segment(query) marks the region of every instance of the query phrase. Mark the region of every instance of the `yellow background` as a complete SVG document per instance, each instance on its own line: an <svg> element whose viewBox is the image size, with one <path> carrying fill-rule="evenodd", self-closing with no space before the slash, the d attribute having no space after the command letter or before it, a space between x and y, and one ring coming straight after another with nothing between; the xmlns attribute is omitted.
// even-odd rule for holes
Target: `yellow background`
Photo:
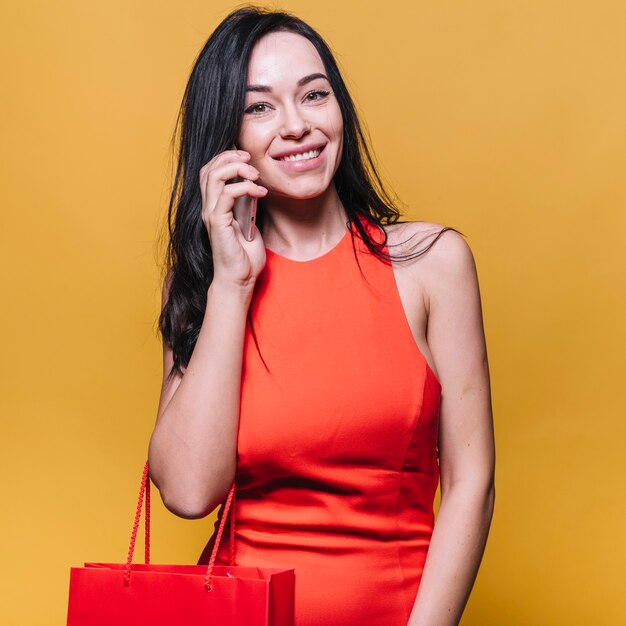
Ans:
<svg viewBox="0 0 626 626"><path fill-rule="evenodd" d="M491 369L497 446L496 509L484 559L462 623L466 626L618 625L626 623L623 599L626 525L624 490L626 423L622 393L624 371L626 104L626 6L620 1L373 2L285 1L281 6L305 18L331 42L365 120L384 175L406 205L408 217L451 225L466 233L478 264ZM191 64L207 37L233 5L203 1L93 0L3 2L0 37L3 81L1 191L1 446L0 621L4 626L64 624L70 567L88 560L124 560L139 480L155 415L161 379L161 347L157 333L161 249L156 243L165 215L169 177L169 141ZM153 561L193 563L212 529L212 518L190 522L168 514L154 498Z"/></svg>

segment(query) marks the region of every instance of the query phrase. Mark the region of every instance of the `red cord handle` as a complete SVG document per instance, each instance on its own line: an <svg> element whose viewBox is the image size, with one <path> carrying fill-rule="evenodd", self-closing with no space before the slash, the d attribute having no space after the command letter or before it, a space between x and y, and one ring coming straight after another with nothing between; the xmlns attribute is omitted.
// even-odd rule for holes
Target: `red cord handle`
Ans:
<svg viewBox="0 0 626 626"><path fill-rule="evenodd" d="M131 536L126 565L123 578L125 587L130 584L131 565L134 552L140 517L145 495L145 563L150 564L150 485L148 461L146 461L143 472L136 511ZM205 577L205 590L212 591L211 581L212 573L228 513L232 510L230 528L230 565L234 566L235 554L235 506L235 483L234 481L223 507L223 511Z"/></svg>

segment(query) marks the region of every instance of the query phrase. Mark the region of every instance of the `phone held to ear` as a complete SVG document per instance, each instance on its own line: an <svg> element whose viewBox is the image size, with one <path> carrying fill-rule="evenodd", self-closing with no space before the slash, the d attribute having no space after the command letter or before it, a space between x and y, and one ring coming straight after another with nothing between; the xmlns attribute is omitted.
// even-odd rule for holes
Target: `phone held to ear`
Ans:
<svg viewBox="0 0 626 626"><path fill-rule="evenodd" d="M233 210L234 217L237 222L246 241L251 241L254 234L254 224L256 219L257 207L257 198L251 196L247 195L235 199ZM241 182L247 179L237 177L228 182L230 183ZM234 144L231 147L232 150L238 150Z"/></svg>
<svg viewBox="0 0 626 626"><path fill-rule="evenodd" d="M234 217L241 229L243 235L246 241L252 241L254 233L254 226L257 210L257 198L246 194L246 195L235 199L233 210ZM237 177L231 182L241 182L246 179Z"/></svg>

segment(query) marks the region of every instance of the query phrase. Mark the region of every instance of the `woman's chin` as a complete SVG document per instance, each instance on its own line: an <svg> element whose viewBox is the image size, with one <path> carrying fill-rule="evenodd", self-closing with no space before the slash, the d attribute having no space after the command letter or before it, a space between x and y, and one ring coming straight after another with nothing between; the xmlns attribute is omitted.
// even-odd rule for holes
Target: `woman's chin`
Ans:
<svg viewBox="0 0 626 626"><path fill-rule="evenodd" d="M277 187L275 188L268 188L268 195L265 197L269 200L275 199L281 201L289 200L298 201L314 200L328 194L332 186L332 181L330 185L304 185L292 186L286 189Z"/></svg>

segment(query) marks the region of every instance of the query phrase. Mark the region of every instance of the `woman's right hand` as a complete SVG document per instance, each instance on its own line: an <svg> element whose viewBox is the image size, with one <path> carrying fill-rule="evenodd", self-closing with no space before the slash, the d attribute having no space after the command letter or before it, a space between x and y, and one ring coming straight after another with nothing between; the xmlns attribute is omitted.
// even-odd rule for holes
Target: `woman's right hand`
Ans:
<svg viewBox="0 0 626 626"><path fill-rule="evenodd" d="M213 280L225 285L246 288L252 287L266 262L265 248L260 232L255 224L253 228L254 233L252 241L247 241L234 217L233 210L235 199L247 195L262 199L269 191L264 187L251 182L259 178L259 171L249 164L250 155L246 152L238 150L227 150L217 155L201 168L199 176L202 199L202 219L208 232L214 267L214 275ZM227 184L227 181L238 176L249 180Z"/></svg>

